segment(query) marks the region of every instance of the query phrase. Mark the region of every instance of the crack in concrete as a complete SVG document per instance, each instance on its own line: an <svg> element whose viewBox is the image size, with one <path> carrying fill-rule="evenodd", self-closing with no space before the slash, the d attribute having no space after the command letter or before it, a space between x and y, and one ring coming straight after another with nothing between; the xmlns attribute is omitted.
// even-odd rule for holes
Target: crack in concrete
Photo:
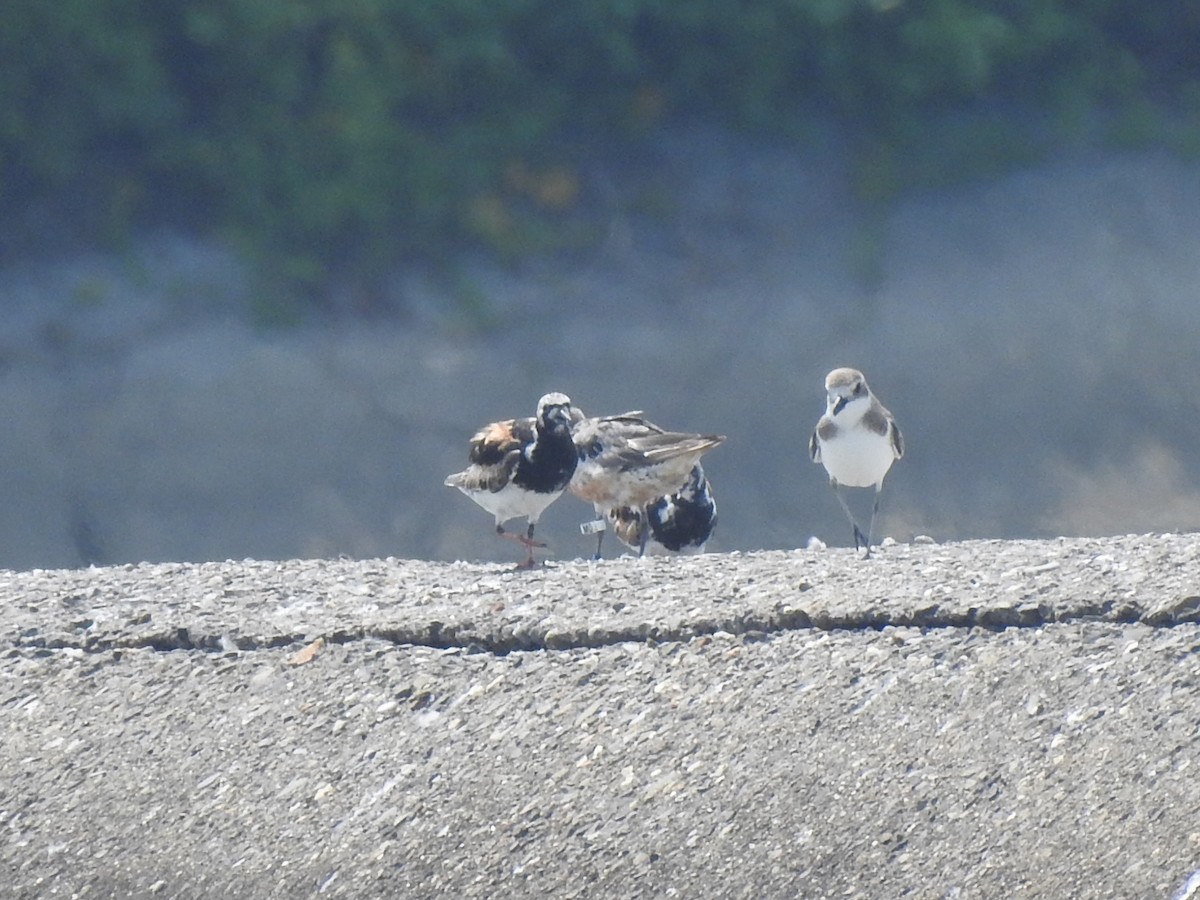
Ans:
<svg viewBox="0 0 1200 900"><path fill-rule="evenodd" d="M160 652L195 651L215 653L252 652L302 646L321 636L327 643L343 645L372 640L391 644L504 655L512 652L592 650L628 643L685 642L722 633L750 640L765 640L774 635L799 631L881 631L887 628L976 629L994 632L1078 623L1138 624L1159 629L1200 623L1200 596L1184 597L1169 607L1146 611L1137 604L1106 601L1059 610L1048 604L1029 603L948 611L934 604L909 611L859 611L842 613L791 608L764 614L747 611L724 617L702 617L676 624L646 621L633 625L574 628L534 627L523 629L506 626L481 629L472 622L449 623L433 620L416 626L376 627L370 626L309 633L282 633L260 636L205 632L179 627L137 635L107 637L22 635L9 645L14 651L33 650L47 654L64 649L92 654L147 649ZM83 620L75 625L84 629L92 623Z"/></svg>

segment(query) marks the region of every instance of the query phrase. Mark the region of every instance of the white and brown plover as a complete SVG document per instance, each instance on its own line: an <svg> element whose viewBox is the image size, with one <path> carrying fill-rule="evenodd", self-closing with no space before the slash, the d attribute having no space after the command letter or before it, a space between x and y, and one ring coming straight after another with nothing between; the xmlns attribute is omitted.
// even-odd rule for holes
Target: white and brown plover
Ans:
<svg viewBox="0 0 1200 900"><path fill-rule="evenodd" d="M812 460L824 466L836 495L852 526L856 550L865 545L868 558L884 479L894 462L902 457L904 452L903 438L893 416L872 393L862 372L851 368L837 368L826 376L827 408L811 437L809 447ZM875 493L871 522L864 536L840 490L841 486L856 487L874 487Z"/></svg>

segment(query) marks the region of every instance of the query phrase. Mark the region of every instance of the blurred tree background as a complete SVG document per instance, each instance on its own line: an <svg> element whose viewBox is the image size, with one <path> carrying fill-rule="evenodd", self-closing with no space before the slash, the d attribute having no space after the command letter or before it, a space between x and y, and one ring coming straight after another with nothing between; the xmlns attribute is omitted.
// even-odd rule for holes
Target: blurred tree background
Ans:
<svg viewBox="0 0 1200 900"><path fill-rule="evenodd" d="M581 149L597 141L633 141L666 120L696 118L802 141L813 120L841 122L857 143L856 184L864 203L883 203L910 186L981 174L1038 154L1045 138L1092 126L1100 109L1108 138L1125 142L1168 141L1196 153L1196 131L1175 126L1200 112L1200 4L1192 0L722 0L198 0L182 4L148 0L6 0L0 12L0 198L7 220L32 205L51 202L81 236L117 240L157 220L226 235L273 279L314 296L336 279L366 285L405 258L439 259L472 245L509 257L587 240L587 232L566 227L586 198L577 167ZM1019 108L1037 128L1018 129L994 112ZM954 122L952 159L935 122Z"/></svg>

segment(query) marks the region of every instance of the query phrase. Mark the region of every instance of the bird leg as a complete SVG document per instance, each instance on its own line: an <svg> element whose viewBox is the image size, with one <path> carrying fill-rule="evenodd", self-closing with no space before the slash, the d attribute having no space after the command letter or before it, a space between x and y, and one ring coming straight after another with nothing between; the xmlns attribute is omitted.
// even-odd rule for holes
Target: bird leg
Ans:
<svg viewBox="0 0 1200 900"><path fill-rule="evenodd" d="M496 532L498 536L515 541L529 548L543 548L548 545L543 542L533 540L534 525L530 525L528 529L527 535L523 535L505 530L502 525L497 525Z"/></svg>
<svg viewBox="0 0 1200 900"><path fill-rule="evenodd" d="M867 556L869 559L870 551L871 539L873 535L875 521L878 513L880 502L882 482L876 487L871 519L868 530L867 541Z"/></svg>
<svg viewBox="0 0 1200 900"><path fill-rule="evenodd" d="M852 526L856 551L866 546L866 558L870 557L870 540L868 535L864 535L856 521L840 489L840 485L836 481L830 480L836 496ZM878 493L876 499L876 509L878 502ZM872 527L875 519L872 515Z"/></svg>
<svg viewBox="0 0 1200 900"><path fill-rule="evenodd" d="M502 524L497 524L496 531L498 536L516 541L528 549L528 556L526 560L519 564L517 568L532 568L535 564L533 553L535 548L543 548L548 546L543 542L533 540L534 524L530 523L528 527L527 534L523 535L505 530Z"/></svg>
<svg viewBox="0 0 1200 900"><path fill-rule="evenodd" d="M605 510L595 505L596 519L579 524L581 534L586 535L597 534L596 550L592 560L602 560L602 554L601 550L604 534L608 526L608 521Z"/></svg>

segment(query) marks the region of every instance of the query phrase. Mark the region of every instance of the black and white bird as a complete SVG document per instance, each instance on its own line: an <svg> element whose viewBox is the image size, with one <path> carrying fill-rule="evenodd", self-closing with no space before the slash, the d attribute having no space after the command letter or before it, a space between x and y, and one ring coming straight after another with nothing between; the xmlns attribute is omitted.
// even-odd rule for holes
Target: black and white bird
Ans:
<svg viewBox="0 0 1200 900"><path fill-rule="evenodd" d="M704 473L702 466L698 461L693 467L686 482L678 491L654 501L644 511L630 507L608 510L605 514L607 525L624 544L632 549L640 549L646 542L645 528L649 530L649 540L672 552L702 552L717 523L717 509L711 486Z"/></svg>
<svg viewBox="0 0 1200 900"><path fill-rule="evenodd" d="M535 417L505 420L487 425L472 437L468 469L446 477L445 484L457 488L494 516L497 534L524 543L529 555L521 567L533 567L533 549L544 545L533 540L536 523L543 511L564 491L576 470L578 454L570 432L573 416L570 398L561 393L549 393L540 398ZM505 531L504 524L515 517L526 517L528 526L525 536Z"/></svg>
<svg viewBox="0 0 1200 900"><path fill-rule="evenodd" d="M853 368L837 368L826 376L827 408L811 437L809 447L812 460L824 466L836 495L852 526L856 550L864 546L868 558L884 479L894 462L902 457L904 452L903 438L893 416L872 393L863 374ZM875 493L870 526L864 535L839 489L843 487L874 487Z"/></svg>
<svg viewBox="0 0 1200 900"><path fill-rule="evenodd" d="M701 456L724 441L725 436L670 432L648 421L638 411L615 416L587 418L578 413L573 431L579 461L569 486L570 492L593 505L598 515L604 517L609 511L630 508L645 518L651 505L683 488ZM643 555L651 532L644 528L639 533L638 553ZM603 535L600 530L595 557L600 558Z"/></svg>

